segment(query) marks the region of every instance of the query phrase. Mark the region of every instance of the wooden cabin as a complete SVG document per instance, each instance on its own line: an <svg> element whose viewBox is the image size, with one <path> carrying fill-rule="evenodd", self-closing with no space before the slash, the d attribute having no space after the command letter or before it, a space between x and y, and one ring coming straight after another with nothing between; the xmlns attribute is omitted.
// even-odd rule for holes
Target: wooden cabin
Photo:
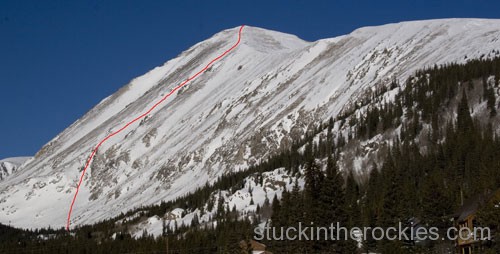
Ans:
<svg viewBox="0 0 500 254"><path fill-rule="evenodd" d="M454 222L457 233L461 231L461 235L457 235L457 238L455 242L457 254L469 254L482 253L485 241L484 239L485 235L481 235L482 231L474 229L482 226L478 224L476 218L477 212L495 196L500 195L500 188L498 191L477 195L467 200L458 210L453 217ZM493 232L490 232L491 236L493 236ZM464 230L463 228L468 228L468 230Z"/></svg>

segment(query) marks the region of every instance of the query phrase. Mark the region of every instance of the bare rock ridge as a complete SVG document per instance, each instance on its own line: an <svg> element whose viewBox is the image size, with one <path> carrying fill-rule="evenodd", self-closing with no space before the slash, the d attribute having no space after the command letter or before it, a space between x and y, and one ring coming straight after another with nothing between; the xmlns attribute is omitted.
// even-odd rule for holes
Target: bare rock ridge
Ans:
<svg viewBox="0 0 500 254"><path fill-rule="evenodd" d="M149 116L103 144L88 170L75 207L72 225L91 223L117 215L132 208L171 199L187 193L229 171L240 170L258 162L290 144L290 137L298 137L307 132L313 122L321 122L347 109L367 91L379 85L389 84L394 79L403 81L417 69L450 62L464 62L470 59L487 57L500 48L500 20L462 19L435 20L407 22L358 29L347 35L311 42L304 41L295 36L253 27L244 27L241 43L236 49L198 78L179 91L162 104ZM49 226L60 227L64 225L69 205L84 163L93 147L104 137L149 108L165 94L235 42L238 27L220 32L206 40L195 45L175 58L139 77L102 101L91 110L45 145L36 155L0 182L0 223L11 223L15 226L29 228Z"/></svg>

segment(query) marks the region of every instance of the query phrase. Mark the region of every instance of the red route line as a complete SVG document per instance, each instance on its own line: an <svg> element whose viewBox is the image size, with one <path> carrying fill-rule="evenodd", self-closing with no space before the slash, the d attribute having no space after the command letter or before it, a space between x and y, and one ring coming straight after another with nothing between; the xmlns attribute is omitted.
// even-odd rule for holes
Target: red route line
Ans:
<svg viewBox="0 0 500 254"><path fill-rule="evenodd" d="M172 90L160 100L155 104L147 111L141 115L129 122L118 130L112 133L107 136L96 145L88 159L86 163L80 178L71 204L69 210L67 220L66 230L69 231L70 225L71 216L76 199L86 171L97 151L100 146L106 141L110 138L119 133L135 122L146 116L153 111L156 107L167 99L167 98L189 82L204 72L215 62L219 60L235 48L237 47L241 39L241 35L244 25L242 25L239 29L237 42L230 48L214 59L209 62L205 67L195 74L180 84Z"/></svg>

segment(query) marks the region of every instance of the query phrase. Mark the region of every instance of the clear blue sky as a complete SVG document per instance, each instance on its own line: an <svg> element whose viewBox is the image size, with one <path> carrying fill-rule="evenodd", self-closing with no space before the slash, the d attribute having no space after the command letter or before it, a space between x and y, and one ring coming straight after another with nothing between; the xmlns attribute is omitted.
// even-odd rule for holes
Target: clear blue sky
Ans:
<svg viewBox="0 0 500 254"><path fill-rule="evenodd" d="M43 145L81 116L101 100L115 91L133 78L174 57L187 48L221 30L245 24L291 33L310 41L348 33L358 27L410 20L457 17L500 18L500 2L479 0L473 1L456 0L444 1L360 1L324 1L318 2L297 0L283 1L174 1L96 1L10 1L0 0L0 158L33 154Z"/></svg>

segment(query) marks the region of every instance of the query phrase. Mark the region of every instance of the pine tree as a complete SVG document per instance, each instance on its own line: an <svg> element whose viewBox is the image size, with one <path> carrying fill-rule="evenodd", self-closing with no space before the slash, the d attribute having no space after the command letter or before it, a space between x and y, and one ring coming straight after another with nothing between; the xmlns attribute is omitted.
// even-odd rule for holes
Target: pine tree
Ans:
<svg viewBox="0 0 500 254"><path fill-rule="evenodd" d="M224 198L222 197L222 193L219 191L217 207L217 218L221 218L224 217L225 211L224 202Z"/></svg>
<svg viewBox="0 0 500 254"><path fill-rule="evenodd" d="M473 127L473 123L469 108L467 95L465 89L464 89L462 93L462 97L459 103L457 110L457 130L461 133L469 133L472 131Z"/></svg>
<svg viewBox="0 0 500 254"><path fill-rule="evenodd" d="M495 240L493 243L492 249L496 252L493 253L500 253L500 242L496 239L500 239L500 220L499 222L500 214L500 190L496 190L498 191L494 192L490 200L486 204L485 206L480 209L477 215L477 219L482 227L488 227L494 235L492 236Z"/></svg>
<svg viewBox="0 0 500 254"><path fill-rule="evenodd" d="M365 197L362 203L362 208L363 226L373 228L377 226L377 222L379 217L382 213L382 201L380 187L381 189L381 180L379 175L379 171L375 163L374 163L371 169L370 174L369 180L367 185ZM368 253L375 250L377 242L372 237L369 232L364 238L363 247L364 251Z"/></svg>
<svg viewBox="0 0 500 254"><path fill-rule="evenodd" d="M341 226L348 227L348 215L345 210L345 198L343 186L343 179L338 170L335 162L331 156L329 156L327 161L326 176L321 187L317 205L319 217L317 223L322 226L327 227L332 223L336 226L337 221ZM346 253L347 241L349 240L342 236L338 236L334 234L334 235L328 237L334 237L336 241L331 241L333 240L318 242L323 245L323 249L331 252ZM324 236L319 236L323 239L324 239Z"/></svg>
<svg viewBox="0 0 500 254"><path fill-rule="evenodd" d="M162 220L162 236L165 237L167 236L168 232L167 223L166 225L166 221L163 217Z"/></svg>
<svg viewBox="0 0 500 254"><path fill-rule="evenodd" d="M446 188L442 182L444 178L437 170L430 175L426 177L422 189L422 208L426 223L435 226L439 228L444 228L449 225L447 218L452 212L452 208L453 206L450 200L446 194Z"/></svg>
<svg viewBox="0 0 500 254"><path fill-rule="evenodd" d="M493 88L489 88L488 90L487 88L487 95L486 93L487 103L487 107L490 111L490 117L492 117L496 116L497 113L496 108L496 100Z"/></svg>
<svg viewBox="0 0 500 254"><path fill-rule="evenodd" d="M314 160L315 159L311 159L308 163L305 172L305 183L304 190L306 195L308 199L312 201L317 200L318 197L320 192L321 186L322 181L324 176L319 167Z"/></svg>
<svg viewBox="0 0 500 254"><path fill-rule="evenodd" d="M361 215L359 204L359 187L355 180L352 172L350 172L347 177L345 191L345 210L347 214L348 218L347 225L350 227L360 225L361 221L360 219Z"/></svg>
<svg viewBox="0 0 500 254"><path fill-rule="evenodd" d="M199 219L198 214L199 213L195 212L191 223L191 226L195 227L199 225Z"/></svg>

